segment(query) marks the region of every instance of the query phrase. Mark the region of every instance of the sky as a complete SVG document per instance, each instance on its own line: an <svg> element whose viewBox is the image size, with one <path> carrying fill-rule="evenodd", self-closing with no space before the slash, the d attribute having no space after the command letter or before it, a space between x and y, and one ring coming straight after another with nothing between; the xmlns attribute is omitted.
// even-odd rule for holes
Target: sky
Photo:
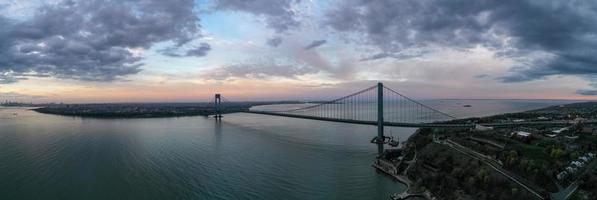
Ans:
<svg viewBox="0 0 597 200"><path fill-rule="evenodd" d="M78 103L119 102L186 102L209 101L215 93L222 93L228 100L249 101L278 100L326 100L352 93L380 82L410 97L418 99L597 99L597 1L588 0L361 0L84 0L0 0L0 100Z"/></svg>

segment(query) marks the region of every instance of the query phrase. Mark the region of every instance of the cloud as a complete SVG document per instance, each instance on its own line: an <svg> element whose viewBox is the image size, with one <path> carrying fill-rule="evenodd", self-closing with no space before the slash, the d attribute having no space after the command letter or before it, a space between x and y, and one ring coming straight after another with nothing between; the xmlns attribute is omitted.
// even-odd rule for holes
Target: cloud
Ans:
<svg viewBox="0 0 597 200"><path fill-rule="evenodd" d="M13 82L21 78L26 78L30 75L43 76L90 81L112 81L140 71L142 57L134 53L134 49L147 49L159 42L172 42L175 48L181 48L201 36L200 32L199 19L193 8L195 4L195 0L178 0L170 1L150 0L128 1L96 0L66 1L54 4L44 4L31 17L21 20L13 20L0 16L0 51L0 82ZM202 45L197 48L189 50L184 56L202 56L209 50L209 46Z"/></svg>
<svg viewBox="0 0 597 200"><path fill-rule="evenodd" d="M325 44L328 41L324 40L316 40L312 42L308 45L304 47L304 50L309 50L320 46Z"/></svg>
<svg viewBox="0 0 597 200"><path fill-rule="evenodd" d="M392 53L414 48L443 47L455 49L468 49L480 46L494 50L501 56L517 60L517 64L508 76L498 79L504 82L516 82L534 80L554 75L568 75L597 76L597 11L597 1L541 1L523 0L503 1L497 0L475 1L407 0L403 1L385 0L374 1L356 0L342 2L326 14L325 25L336 31L357 34L367 39L368 42L387 52ZM387 54L379 54L369 59L387 58Z"/></svg>
<svg viewBox="0 0 597 200"><path fill-rule="evenodd" d="M360 59L360 61L368 61L382 59L386 58L391 57L391 54L389 53L382 52L384 53L380 53L372 55L371 56Z"/></svg>
<svg viewBox="0 0 597 200"><path fill-rule="evenodd" d="M275 47L279 46L282 42L282 38L280 37L274 37L269 39L268 39L266 43L270 46Z"/></svg>
<svg viewBox="0 0 597 200"><path fill-rule="evenodd" d="M349 55L344 55L340 54L336 55L331 59L322 54L318 51L307 51L303 49L297 49L291 54L294 56L294 60L299 64L312 67L328 74L332 78L342 80L351 80L355 78L359 71L359 68L355 64L357 61L353 59L353 57Z"/></svg>
<svg viewBox="0 0 597 200"><path fill-rule="evenodd" d="M190 56L197 57L202 57L207 55L207 54L211 49L211 45L210 45L206 43L201 43L197 46L193 47L185 51L187 52L183 54L179 53L180 49L181 48L175 47L170 47L163 49L157 51L161 53L164 55L171 57L192 57Z"/></svg>
<svg viewBox="0 0 597 200"><path fill-rule="evenodd" d="M0 92L0 99L26 99L24 98L31 99L35 99L44 98L44 96L38 95L31 95L23 94L15 92Z"/></svg>
<svg viewBox="0 0 597 200"><path fill-rule="evenodd" d="M386 0L374 1L357 0L353 1L345 1L328 13L324 23L336 31L362 33L369 41L387 51L398 51L414 47L419 47L427 45L441 45L455 47L471 47L482 41L491 41L493 36L484 32L493 26L483 20L483 10L492 9L492 5L486 5L488 1L472 4L465 1L448 1L430 0L422 1L414 0L398 1Z"/></svg>
<svg viewBox="0 0 597 200"><path fill-rule="evenodd" d="M591 89L579 89L581 90L577 90L576 93L580 95L590 96L594 96L597 95L597 90Z"/></svg>
<svg viewBox="0 0 597 200"><path fill-rule="evenodd" d="M480 75L475 75L474 78L481 79L491 77L491 75L485 74L478 74Z"/></svg>
<svg viewBox="0 0 597 200"><path fill-rule="evenodd" d="M199 57L206 56L209 51L211 50L211 46L209 44L205 43L201 43L200 45L194 48L189 50L186 52L186 56L192 56Z"/></svg>
<svg viewBox="0 0 597 200"><path fill-rule="evenodd" d="M225 80L238 78L245 79L266 79L276 77L295 79L299 76L304 75L318 73L318 70L313 68L299 65L283 65L273 64L238 64L223 66L206 72L201 75L202 78L208 80Z"/></svg>
<svg viewBox="0 0 597 200"><path fill-rule="evenodd" d="M17 82L21 80L25 80L27 78L20 77L16 77L12 75L10 74L12 73L0 73L0 84L8 84Z"/></svg>
<svg viewBox="0 0 597 200"><path fill-rule="evenodd" d="M387 58L392 58L400 60L402 60L419 57L423 55L423 54L427 52L420 51L422 52L413 52L401 51L403 52L394 53L384 52L372 55L373 56L366 57L359 60L360 61L369 61L382 59Z"/></svg>
<svg viewBox="0 0 597 200"><path fill-rule="evenodd" d="M251 1L243 0L215 0L215 10L227 10L247 12L259 16L265 17L267 23L270 28L272 28L278 32L284 32L292 28L300 26L300 23L297 18L297 13L292 8L293 5L300 2L300 0L249 0Z"/></svg>

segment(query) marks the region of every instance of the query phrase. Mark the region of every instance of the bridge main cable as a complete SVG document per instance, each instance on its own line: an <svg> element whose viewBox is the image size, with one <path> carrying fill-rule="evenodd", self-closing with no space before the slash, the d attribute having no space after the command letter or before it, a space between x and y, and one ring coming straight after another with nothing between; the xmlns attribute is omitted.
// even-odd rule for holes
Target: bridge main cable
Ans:
<svg viewBox="0 0 597 200"><path fill-rule="evenodd" d="M449 118L453 119L457 119L456 117L446 113L438 110L426 105L419 102L404 95L392 89L385 86L384 87L384 88L402 97L427 109L431 110L435 112L443 115Z"/></svg>
<svg viewBox="0 0 597 200"><path fill-rule="evenodd" d="M358 95L372 90L376 88L377 87L376 85L370 87L354 93L349 95L332 100L321 103L315 105L307 106L306 107L293 109L280 111L272 111L275 112L293 112L297 111L306 110L319 107L325 105L327 105L335 103Z"/></svg>

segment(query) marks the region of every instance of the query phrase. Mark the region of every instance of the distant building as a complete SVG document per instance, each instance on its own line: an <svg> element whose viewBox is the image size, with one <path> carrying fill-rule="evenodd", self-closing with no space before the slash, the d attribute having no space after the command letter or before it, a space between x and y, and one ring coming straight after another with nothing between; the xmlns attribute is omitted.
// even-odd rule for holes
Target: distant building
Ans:
<svg viewBox="0 0 597 200"><path fill-rule="evenodd" d="M580 170L585 166L593 159L594 159L595 155L594 153L586 153L585 155L580 157L576 160L575 161L571 161L569 165L561 172L556 175L556 178L560 181L561 181L571 175L573 175Z"/></svg>
<svg viewBox="0 0 597 200"><path fill-rule="evenodd" d="M556 178L560 181L561 181L567 177L568 173L565 171L564 171L560 172L560 173L556 175Z"/></svg>
<svg viewBox="0 0 597 200"><path fill-rule="evenodd" d="M553 130L552 133L558 134L562 134L561 133L568 130L569 128L568 127L564 127L556 130Z"/></svg>
<svg viewBox="0 0 597 200"><path fill-rule="evenodd" d="M476 124L474 129L477 131L484 131L493 130L493 127L484 126Z"/></svg>
<svg viewBox="0 0 597 200"><path fill-rule="evenodd" d="M538 117L537 116L537 120L545 121L550 119L549 118L542 116Z"/></svg>
<svg viewBox="0 0 597 200"><path fill-rule="evenodd" d="M585 121L585 119L581 117L576 117L573 121L572 119L572 123L575 124L581 123Z"/></svg>
<svg viewBox="0 0 597 200"><path fill-rule="evenodd" d="M558 135L556 134L546 134L544 135L551 138L554 138Z"/></svg>
<svg viewBox="0 0 597 200"><path fill-rule="evenodd" d="M597 127L591 126L586 126L582 128L581 133L588 134L590 134L597 135Z"/></svg>
<svg viewBox="0 0 597 200"><path fill-rule="evenodd" d="M584 166L584 163L583 163L579 161L572 161L570 165L573 166L577 167L575 168L580 168Z"/></svg>
<svg viewBox="0 0 597 200"><path fill-rule="evenodd" d="M577 171L577 169L569 166L570 167L566 167L566 169L567 173L572 174L576 173Z"/></svg>
<svg viewBox="0 0 597 200"><path fill-rule="evenodd" d="M515 131L511 133L511 137L514 137L527 138L531 136L531 133L523 131Z"/></svg>

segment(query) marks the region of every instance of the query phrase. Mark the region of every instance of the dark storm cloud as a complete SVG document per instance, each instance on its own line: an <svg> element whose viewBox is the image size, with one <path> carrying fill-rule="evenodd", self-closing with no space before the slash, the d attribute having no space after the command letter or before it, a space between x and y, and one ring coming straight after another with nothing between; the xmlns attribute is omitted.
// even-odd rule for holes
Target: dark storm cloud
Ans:
<svg viewBox="0 0 597 200"><path fill-rule="evenodd" d="M312 42L308 45L304 47L304 50L309 50L320 46L325 44L328 41L324 40L316 40Z"/></svg>
<svg viewBox="0 0 597 200"><path fill-rule="evenodd" d="M259 79L266 79L274 77L288 78L293 79L297 78L297 76L309 74L313 74L318 72L318 70L313 68L299 65L281 65L270 63L263 63L261 64L237 64L225 66L220 67L207 72L201 75L203 78L209 80L224 80L236 78Z"/></svg>
<svg viewBox="0 0 597 200"><path fill-rule="evenodd" d="M292 5L301 1L299 0L215 0L217 10L229 10L246 12L265 17L269 27L270 27L279 32L283 32L300 25L300 23L297 18L297 13L291 9Z"/></svg>
<svg viewBox="0 0 597 200"><path fill-rule="evenodd" d="M527 81L560 74L597 76L597 1L557 1L547 0L543 1L521 0L483 0L479 1L457 0L446 1L440 0L380 0L376 1L356 0L354 1L345 1L327 14L326 24L333 29L342 32L353 32L361 34L371 42L387 52L399 52L405 49L435 46L464 49L481 45L498 51L500 56L510 57L519 61L519 66L514 68L511 75L500 79L505 82ZM383 58L385 54L380 54L376 58Z"/></svg>
<svg viewBox="0 0 597 200"><path fill-rule="evenodd" d="M279 46L282 42L282 38L280 37L274 37L269 39L268 39L266 43L270 46L275 47Z"/></svg>
<svg viewBox="0 0 597 200"><path fill-rule="evenodd" d="M491 3L487 1L451 1L429 0L405 0L401 1L389 0L370 1L360 0L344 1L338 6L327 14L326 24L338 31L354 31L363 33L370 41L388 51L397 50L432 44L438 44L461 47L469 47L480 42L484 42L493 39L483 32L493 26L488 22L483 20L485 10L495 7L498 3Z"/></svg>
<svg viewBox="0 0 597 200"><path fill-rule="evenodd" d="M195 5L195 0L174 0L170 1L152 0L129 0L125 1L111 0L67 1L53 5L48 4L40 8L32 17L19 21L14 20L9 22L6 18L0 18L0 24L2 28L0 32L0 82L15 82L15 77L44 76L93 81L111 81L140 71L141 57L133 53L132 49L147 49L159 42L172 41L176 49L182 47L200 36L199 19L193 9ZM203 56L210 48L202 44L198 48L189 50L185 55L190 56Z"/></svg>

